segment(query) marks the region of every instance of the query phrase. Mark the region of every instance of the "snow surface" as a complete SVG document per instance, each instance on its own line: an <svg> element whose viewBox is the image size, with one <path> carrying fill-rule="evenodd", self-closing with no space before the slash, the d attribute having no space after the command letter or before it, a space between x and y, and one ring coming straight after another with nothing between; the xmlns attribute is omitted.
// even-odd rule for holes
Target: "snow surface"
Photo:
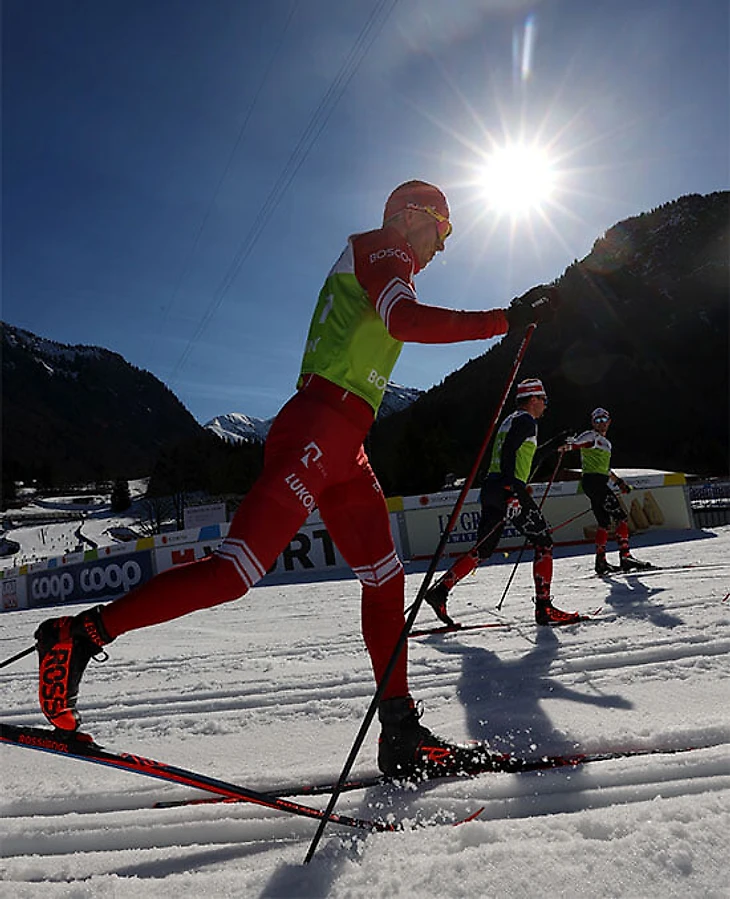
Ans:
<svg viewBox="0 0 730 899"><path fill-rule="evenodd" d="M148 515L145 509L145 496L149 478L129 481L131 505L125 512L117 513L111 510L109 494L95 494L93 488L82 496L33 497L23 507L6 511L2 517L6 528L0 536L18 544L20 548L16 553L0 556L0 568L12 568L52 557L59 557L72 552L120 543L117 535L125 534L128 539L144 536L144 523ZM31 523L39 518L42 524Z"/></svg>
<svg viewBox="0 0 730 899"><path fill-rule="evenodd" d="M538 629L532 621L530 565L522 563L500 614L494 611L511 568L509 560L486 565L454 592L450 609L464 622L495 622L503 627L409 641L412 693L425 704L424 724L454 739L489 738L496 749L528 754L635 747L701 747L692 752L629 758L539 774L493 775L408 790L381 787L342 796L336 810L360 817L389 816L392 820L441 823L400 833L365 834L330 825L310 866L302 863L317 823L239 803L153 809L154 802L201 794L116 770L10 746L1 746L0 897L95 897L338 897L346 899L381 897L729 897L727 836L730 831L730 598L730 528L635 538L635 553L658 564L692 563L698 567L602 581L590 575L592 559L585 548L557 552L554 587L556 605L586 611L602 606L600 620L561 630ZM88 729L102 745L158 759L258 789L337 777L375 689L359 632L357 581L345 580L257 588L245 599L125 636L110 646L108 662L89 665L79 704ZM0 672L7 722L41 724L36 698L36 666L31 656ZM6 657L27 646L46 611L26 610L1 615L0 656ZM354 767L360 775L374 771L376 731L373 727ZM411 571L407 579L408 601L414 598L424 575ZM469 824L450 825L481 808L483 812ZM418 623L436 623L423 611Z"/></svg>

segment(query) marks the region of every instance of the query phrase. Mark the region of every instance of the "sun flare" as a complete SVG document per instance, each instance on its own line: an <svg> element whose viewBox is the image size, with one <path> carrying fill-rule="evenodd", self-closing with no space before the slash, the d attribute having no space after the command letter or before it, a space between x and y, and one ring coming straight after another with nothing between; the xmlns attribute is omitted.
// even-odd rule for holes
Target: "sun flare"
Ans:
<svg viewBox="0 0 730 899"><path fill-rule="evenodd" d="M495 149L488 158L481 175L481 179L485 197L490 206L499 212L517 217L539 208L553 196L556 183L556 171L547 153L541 149L520 144L514 144Z"/></svg>

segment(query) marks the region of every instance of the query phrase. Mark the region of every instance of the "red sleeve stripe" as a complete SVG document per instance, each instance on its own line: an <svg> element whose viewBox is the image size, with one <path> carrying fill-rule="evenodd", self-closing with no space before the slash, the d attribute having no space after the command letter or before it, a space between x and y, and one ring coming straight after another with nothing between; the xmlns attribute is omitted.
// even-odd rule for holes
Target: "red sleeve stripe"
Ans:
<svg viewBox="0 0 730 899"><path fill-rule="evenodd" d="M399 300L404 299L417 302L416 294L409 284L399 278L394 278L388 283L380 294L375 305L376 309L385 323L386 328L390 329L390 315L392 310Z"/></svg>

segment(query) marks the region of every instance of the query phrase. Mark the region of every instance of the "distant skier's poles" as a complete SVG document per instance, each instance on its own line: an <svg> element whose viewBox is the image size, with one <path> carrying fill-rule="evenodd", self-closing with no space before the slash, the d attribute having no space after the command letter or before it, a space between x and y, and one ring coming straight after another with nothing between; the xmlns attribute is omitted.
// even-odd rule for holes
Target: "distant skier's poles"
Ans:
<svg viewBox="0 0 730 899"><path fill-rule="evenodd" d="M495 412L471 470L464 483L416 597L384 673L376 690L318 827L305 858L305 865L311 861L344 785L351 771L389 680L408 639L408 635L417 616L436 569L441 559L450 534L456 523L490 441L531 339L537 325L533 323L529 325L521 342Z"/></svg>
<svg viewBox="0 0 730 899"><path fill-rule="evenodd" d="M560 529L568 524L589 513L592 510L589 508L581 512L576 514L565 520L559 524L551 528L550 531L552 533Z"/></svg>
<svg viewBox="0 0 730 899"><path fill-rule="evenodd" d="M500 611L515 575L517 569L528 542L526 539L521 548L496 609ZM559 451L557 464L554 469L538 507L541 511L563 459L563 453Z"/></svg>

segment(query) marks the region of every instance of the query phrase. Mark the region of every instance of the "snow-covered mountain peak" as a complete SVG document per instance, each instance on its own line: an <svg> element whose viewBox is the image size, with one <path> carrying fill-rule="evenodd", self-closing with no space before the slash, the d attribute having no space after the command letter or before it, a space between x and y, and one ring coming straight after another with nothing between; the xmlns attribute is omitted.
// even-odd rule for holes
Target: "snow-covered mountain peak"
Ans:
<svg viewBox="0 0 730 899"><path fill-rule="evenodd" d="M205 424L205 428L211 431L223 439L232 442L261 442L265 440L274 418L265 420L249 416L243 413L231 412L216 417ZM386 389L385 395L378 414L381 419L405 409L421 396L424 391L416 388L405 387L394 383L389 383Z"/></svg>

